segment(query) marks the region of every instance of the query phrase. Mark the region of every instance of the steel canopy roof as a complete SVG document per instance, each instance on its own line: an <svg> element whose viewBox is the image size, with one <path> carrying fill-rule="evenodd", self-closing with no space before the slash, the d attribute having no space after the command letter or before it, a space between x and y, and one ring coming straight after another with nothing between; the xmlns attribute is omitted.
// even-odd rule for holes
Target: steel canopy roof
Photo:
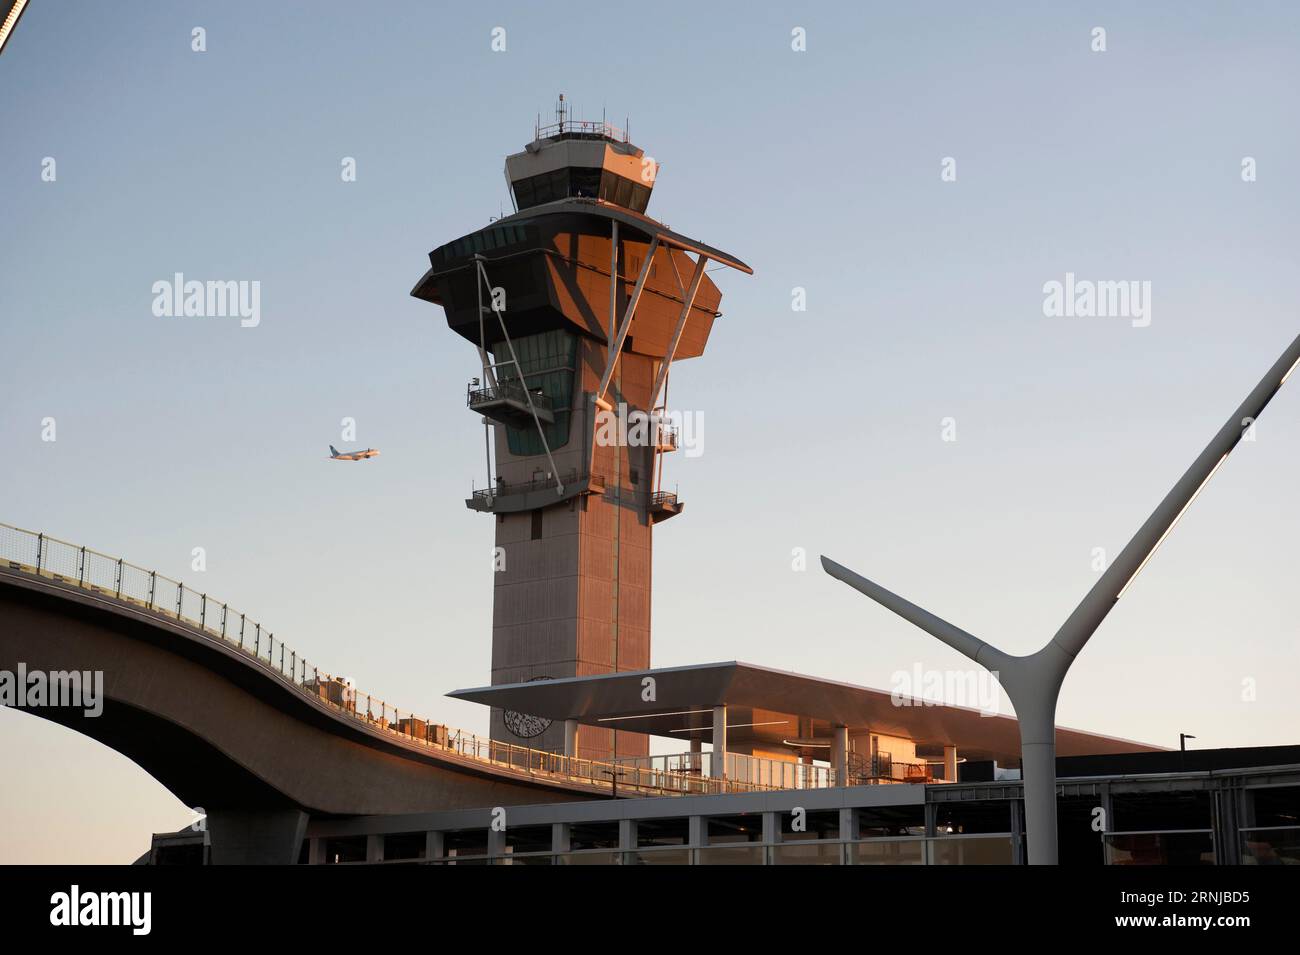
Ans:
<svg viewBox="0 0 1300 955"><path fill-rule="evenodd" d="M615 220L649 238L658 237L661 244L706 256L713 261L752 275L753 269L736 257L704 243L673 231L663 224L649 217L602 200L590 198L566 198L529 207L492 224L516 222L544 215L577 213Z"/></svg>
<svg viewBox="0 0 1300 955"><path fill-rule="evenodd" d="M913 705L896 705L890 692L734 661L454 690L447 696L555 720L564 720L680 739L711 739L712 707L728 706L728 741L763 740L779 745L808 735L828 739L833 726L846 725L852 733L870 732L911 739L923 745L955 745L964 758L1018 762L1020 754L1019 727L1014 716L986 715L977 709L917 700ZM1058 755L1069 756L1158 751L1161 747L1057 726ZM654 678L654 701L642 700L644 679Z"/></svg>

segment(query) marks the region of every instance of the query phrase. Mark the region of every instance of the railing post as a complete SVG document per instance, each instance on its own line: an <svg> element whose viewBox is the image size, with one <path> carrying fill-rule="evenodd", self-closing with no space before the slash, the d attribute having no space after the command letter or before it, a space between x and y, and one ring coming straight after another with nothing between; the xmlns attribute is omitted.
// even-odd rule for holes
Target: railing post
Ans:
<svg viewBox="0 0 1300 955"><path fill-rule="evenodd" d="M241 613L239 640L239 647L242 651L244 647L244 636L245 614Z"/></svg>
<svg viewBox="0 0 1300 955"><path fill-rule="evenodd" d="M284 653L285 649L282 641L280 649L280 656L279 669L282 675L284 672Z"/></svg>
<svg viewBox="0 0 1300 955"><path fill-rule="evenodd" d="M123 558L118 559L116 571L116 597L120 598L121 594L122 575L123 567Z"/></svg>
<svg viewBox="0 0 1300 955"><path fill-rule="evenodd" d="M184 583L178 583L176 606L176 617L179 621L181 618L182 607L184 588Z"/></svg>
<svg viewBox="0 0 1300 955"><path fill-rule="evenodd" d="M43 532L38 534L36 563L36 569L38 574L40 573L42 564L43 539Z"/></svg>
<svg viewBox="0 0 1300 955"><path fill-rule="evenodd" d="M148 606L150 610L154 609L156 582L156 571L151 571L150 576L150 580L149 599Z"/></svg>
<svg viewBox="0 0 1300 955"><path fill-rule="evenodd" d="M226 637L227 625L228 605L223 603L221 621L221 635L224 640Z"/></svg>
<svg viewBox="0 0 1300 955"><path fill-rule="evenodd" d="M260 659L260 623L257 623L255 631L255 640L254 655Z"/></svg>
<svg viewBox="0 0 1300 955"><path fill-rule="evenodd" d="M79 586L84 585L85 557L86 549L83 545L80 549L79 568Z"/></svg>
<svg viewBox="0 0 1300 955"><path fill-rule="evenodd" d="M206 594L202 594L201 597L200 628L201 629L205 629L206 610Z"/></svg>
<svg viewBox="0 0 1300 955"><path fill-rule="evenodd" d="M297 669L296 650L291 653L291 670L290 674L291 678L296 678Z"/></svg>

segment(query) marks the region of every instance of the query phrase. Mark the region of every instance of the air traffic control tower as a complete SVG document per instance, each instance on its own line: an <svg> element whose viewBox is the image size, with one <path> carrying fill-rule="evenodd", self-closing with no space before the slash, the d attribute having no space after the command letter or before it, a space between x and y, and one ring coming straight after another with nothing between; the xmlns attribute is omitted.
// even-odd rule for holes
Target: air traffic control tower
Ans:
<svg viewBox="0 0 1300 955"><path fill-rule="evenodd" d="M672 361L703 354L722 296L705 271L724 265L752 274L745 263L645 216L658 165L609 124L571 121L562 97L554 125L537 128L525 150L507 157L505 170L516 212L433 250L412 295L443 307L449 327L477 348L481 368L467 389L467 407L485 422L487 482L466 504L495 518L497 567L495 575L491 683L500 684L646 669L650 666L652 533L655 525L683 511L678 496L661 489L664 456L676 450L679 438L663 408ZM492 710L492 739L601 760L647 753L647 736Z"/></svg>

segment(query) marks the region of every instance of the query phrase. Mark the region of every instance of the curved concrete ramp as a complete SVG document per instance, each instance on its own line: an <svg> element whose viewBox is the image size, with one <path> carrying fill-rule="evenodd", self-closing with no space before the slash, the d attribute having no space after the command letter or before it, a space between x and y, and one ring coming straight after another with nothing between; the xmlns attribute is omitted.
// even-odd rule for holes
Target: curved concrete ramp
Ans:
<svg viewBox="0 0 1300 955"><path fill-rule="evenodd" d="M0 671L102 671L105 702L99 717L86 716L81 709L42 707L27 711L70 727L128 756L188 805L208 811L214 861L295 862L307 815L370 815L601 798L595 787L547 778L537 779L367 725L302 692L249 654L191 626L119 600L20 570L0 568Z"/></svg>

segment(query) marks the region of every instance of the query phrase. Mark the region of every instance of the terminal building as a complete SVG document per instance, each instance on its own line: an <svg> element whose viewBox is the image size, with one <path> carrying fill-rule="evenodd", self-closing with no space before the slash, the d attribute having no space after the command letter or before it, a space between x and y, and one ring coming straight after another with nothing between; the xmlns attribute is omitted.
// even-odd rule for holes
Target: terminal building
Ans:
<svg viewBox="0 0 1300 955"><path fill-rule="evenodd" d="M646 215L659 169L624 133L607 124L572 121L564 106L505 166L515 212L434 248L412 295L442 308L449 328L478 353L464 403L485 432L484 479L464 505L491 518L497 551L488 683L448 694L487 707L486 737L457 730L336 678L234 607L146 568L48 535L0 524L0 670L104 672L104 714L91 720L74 706L22 706L121 751L205 818L196 828L156 836L140 861L157 864L1016 864L1026 860L1019 728L1015 718L735 661L652 668L650 605L654 530L685 508L663 478L680 440L666 396L673 362L702 356L721 313L714 269L750 275L748 264ZM1066 864L1294 864L1300 862L1300 746L1173 753L1149 744L1061 727L1056 729L1059 858Z"/></svg>

